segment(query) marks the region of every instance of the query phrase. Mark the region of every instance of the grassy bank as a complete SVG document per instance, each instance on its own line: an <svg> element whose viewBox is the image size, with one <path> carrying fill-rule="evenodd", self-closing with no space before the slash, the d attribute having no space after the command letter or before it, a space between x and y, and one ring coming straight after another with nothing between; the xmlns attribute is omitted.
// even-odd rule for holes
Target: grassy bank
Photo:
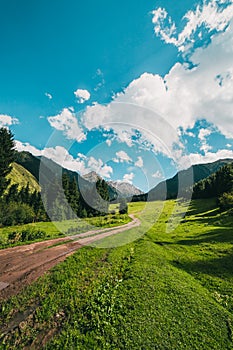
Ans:
<svg viewBox="0 0 233 350"><path fill-rule="evenodd" d="M185 203L181 203L177 208L172 200L166 202L161 215L157 215L160 211L161 203L150 203L142 221L142 226L152 218L156 218L155 224L137 240L120 247L105 249L85 247L78 251L16 297L12 298L1 306L1 349L99 349L176 349L224 350L233 348L232 335L233 325L233 218L224 213L220 214L213 200L193 201L182 221L173 232L168 233L166 229L171 213L175 207L177 216L187 210ZM123 237L128 242L138 235L133 229L116 237L105 239L117 245L117 239L122 242ZM144 203L136 203L129 206L131 212L139 215L143 208Z"/></svg>

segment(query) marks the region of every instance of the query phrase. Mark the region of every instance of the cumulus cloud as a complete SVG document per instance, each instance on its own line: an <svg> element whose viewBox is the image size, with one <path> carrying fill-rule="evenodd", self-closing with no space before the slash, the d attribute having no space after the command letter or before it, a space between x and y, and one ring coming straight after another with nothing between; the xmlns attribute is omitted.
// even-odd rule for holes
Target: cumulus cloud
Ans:
<svg viewBox="0 0 233 350"><path fill-rule="evenodd" d="M134 175L132 172L129 174L125 174L123 177L123 181L128 183L131 184L132 184L132 180L134 179Z"/></svg>
<svg viewBox="0 0 233 350"><path fill-rule="evenodd" d="M37 156L43 156L54 161L56 163L62 166L67 169L78 172L82 175L86 170L85 163L83 159L79 157L76 159L71 155L69 153L65 148L61 146L57 146L53 148L51 147L40 150L33 146L28 143L23 143L19 141L16 141L16 149L19 151L26 151L31 153L32 155Z"/></svg>
<svg viewBox="0 0 233 350"><path fill-rule="evenodd" d="M19 122L19 120L18 119L8 115L2 114L0 114L0 127L9 126L10 126L14 124L18 124Z"/></svg>
<svg viewBox="0 0 233 350"><path fill-rule="evenodd" d="M51 116L47 118L51 126L57 130L62 131L63 131L65 136L69 139L71 139L75 140L79 142L85 139L85 136L80 126L76 117L73 112L70 108L64 108L61 113L55 116Z"/></svg>
<svg viewBox="0 0 233 350"><path fill-rule="evenodd" d="M142 157L140 155L137 159L136 163L135 161L135 166L141 168L142 168L144 164L143 161Z"/></svg>
<svg viewBox="0 0 233 350"><path fill-rule="evenodd" d="M86 173L91 171L95 171L97 174L104 178L111 178L111 173L112 175L113 171L112 167L107 165L106 163L105 165L101 159L95 159L95 158L91 156L88 161L88 172L86 169Z"/></svg>
<svg viewBox="0 0 233 350"><path fill-rule="evenodd" d="M204 119L215 126L217 130L229 139L233 138L233 61L233 24L230 23L225 32L213 36L211 44L206 47L197 49L189 58L193 63L192 69L185 63L176 63L164 78L156 74L144 73L139 78L132 81L122 92L115 95L112 102L105 106L98 104L88 107L82 118L85 126L89 129L102 126L113 129L120 139L124 134L126 140L131 143L140 141L144 145L153 145L154 152L160 152L179 162L184 148L180 143L179 127L185 130L193 128L197 120ZM173 150L180 147L180 153ZM221 76L221 85L219 81L218 76ZM134 130L140 131L138 136ZM205 152L209 151L206 147Z"/></svg>
<svg viewBox="0 0 233 350"><path fill-rule="evenodd" d="M182 19L185 24L182 30L178 33L176 25L165 9L160 7L153 11L152 12L153 16L152 21L154 25L154 30L155 34L168 44L174 44L180 51L184 51L192 47L197 36L199 40L204 39L206 35L210 35L215 32L220 32L225 30L233 16L233 2L229 1L226 5L226 2L217 0L209 0L197 5L195 9L187 12Z"/></svg>
<svg viewBox="0 0 233 350"><path fill-rule="evenodd" d="M75 171L83 175L88 173L94 171L104 178L110 178L112 173L113 173L113 169L102 161L101 159L96 159L93 157L88 158L88 157L78 152L78 157L74 158L68 151L68 150L61 146L51 147L40 150L33 146L28 143L23 143L19 141L16 141L16 149L19 151L25 151L29 152L35 156L43 156L54 161L56 163L69 170Z"/></svg>
<svg viewBox="0 0 233 350"><path fill-rule="evenodd" d="M233 151L228 149L221 149L223 150L219 150L216 152L206 152L203 156L203 154L196 153L192 153L186 156L182 157L182 164L180 168L187 168L190 166L190 162L191 160L191 164L199 164L210 163L216 161L220 159L227 159L225 158L233 159Z"/></svg>
<svg viewBox="0 0 233 350"><path fill-rule="evenodd" d="M16 148L19 152L24 152L22 151L28 152L35 156L41 156L42 154L42 150L40 150L33 146L28 143L22 143L21 141L15 140L15 144Z"/></svg>
<svg viewBox="0 0 233 350"><path fill-rule="evenodd" d="M132 161L132 160L129 156L125 151L118 151L120 152L116 152L116 156L117 157L113 158L113 161L117 163L121 163L125 162L128 163Z"/></svg>
<svg viewBox="0 0 233 350"><path fill-rule="evenodd" d="M201 129L200 130L198 136L199 140L201 141L201 145L200 150L204 152L205 153L206 153L212 149L212 148L207 142L207 137L211 135L212 134L212 130L211 130L207 128L203 128Z"/></svg>
<svg viewBox="0 0 233 350"><path fill-rule="evenodd" d="M74 91L74 95L76 96L78 103L82 104L90 99L91 96L88 90L80 89L76 89L78 90Z"/></svg>

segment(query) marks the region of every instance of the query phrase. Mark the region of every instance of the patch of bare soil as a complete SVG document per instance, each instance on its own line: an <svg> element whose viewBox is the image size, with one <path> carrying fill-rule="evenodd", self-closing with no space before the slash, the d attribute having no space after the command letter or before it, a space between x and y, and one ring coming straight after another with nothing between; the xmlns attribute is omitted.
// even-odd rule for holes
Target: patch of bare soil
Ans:
<svg viewBox="0 0 233 350"><path fill-rule="evenodd" d="M0 301L8 298L13 295L15 295L26 286L31 283L57 264L65 260L66 258L84 245L87 245L101 239L130 229L140 225L140 221L132 216L133 221L128 224L109 229L99 230L97 235L93 230L76 236L72 236L73 241L70 241L71 237L60 238L41 242L34 243L27 245L0 250Z"/></svg>

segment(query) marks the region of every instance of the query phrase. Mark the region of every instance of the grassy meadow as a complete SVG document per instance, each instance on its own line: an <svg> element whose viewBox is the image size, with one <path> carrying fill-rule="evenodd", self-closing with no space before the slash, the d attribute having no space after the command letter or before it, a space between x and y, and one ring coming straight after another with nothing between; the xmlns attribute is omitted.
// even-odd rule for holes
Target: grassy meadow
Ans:
<svg viewBox="0 0 233 350"><path fill-rule="evenodd" d="M44 222L32 223L21 225L5 227L0 229L0 249L20 245L46 240L64 237L70 235L78 234L85 232L89 230L97 230L101 228L109 228L126 224L131 221L130 217L125 214L116 214L112 215L111 215L81 219L69 220L57 222ZM9 239L9 235L12 233L20 233L25 230L31 232L44 232L44 237L42 238L27 240L23 242L20 241L12 242Z"/></svg>
<svg viewBox="0 0 233 350"><path fill-rule="evenodd" d="M145 203L129 203L129 212L139 216L142 222L140 229L133 229L113 237L108 237L102 242L96 243L96 247L84 247L68 258L19 294L1 305L0 338L0 349L112 349L136 349L180 350L184 349L217 350L233 349L233 217L219 212L214 200L198 200L192 201L188 209L186 203L173 201L148 203L145 210ZM174 230L168 229L171 219L171 212L174 220L178 218ZM177 224L181 215L181 223Z"/></svg>

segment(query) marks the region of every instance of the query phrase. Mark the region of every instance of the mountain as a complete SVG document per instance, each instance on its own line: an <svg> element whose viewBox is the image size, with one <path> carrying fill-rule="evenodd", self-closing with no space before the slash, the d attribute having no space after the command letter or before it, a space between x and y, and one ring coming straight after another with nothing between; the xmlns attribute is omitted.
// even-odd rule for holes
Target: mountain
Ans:
<svg viewBox="0 0 233 350"><path fill-rule="evenodd" d="M93 171L89 173L84 175L83 176L84 179L92 183L96 183L98 180L102 180L102 178L95 172Z"/></svg>
<svg viewBox="0 0 233 350"><path fill-rule="evenodd" d="M48 184L53 182L54 177L59 178L63 174L67 174L70 179L75 179L77 183L81 193L84 193L86 190L90 192L93 187L94 183L96 183L98 179L103 180L100 176L94 172L92 172L86 175L82 176L75 172L64 168L53 161L47 158L43 157L43 162L41 168L41 157L37 157L28 152L23 151L17 153L16 162L22 166L26 169L39 181L39 177L42 183ZM110 200L111 202L117 198L117 192L115 189L108 185Z"/></svg>
<svg viewBox="0 0 233 350"><path fill-rule="evenodd" d="M16 156L16 163L22 166L30 172L37 180L37 181L41 180L42 184L43 182L52 181L54 177L59 178L64 173L68 174L70 178L75 178L77 182L82 181L82 184L88 184L88 181L84 180L78 173L64 168L50 159L43 157L37 157L28 152L22 151L24 152L18 152ZM41 164L41 160L43 160L42 162Z"/></svg>
<svg viewBox="0 0 233 350"><path fill-rule="evenodd" d="M143 193L142 191L133 185L126 182L116 181L109 181L108 183L111 187L116 189L120 197L122 197L126 198L138 195L142 195Z"/></svg>
<svg viewBox="0 0 233 350"><path fill-rule="evenodd" d="M233 159L222 159L211 163L201 164L194 165L187 169L179 172L172 178L165 180L160 183L146 194L146 196L141 195L136 197L132 199L136 201L141 200L151 200L149 201L155 200L172 199L177 198L179 191L179 195L185 195L190 189L194 184L208 177L212 174L216 172L222 167L227 164L232 163Z"/></svg>
<svg viewBox="0 0 233 350"><path fill-rule="evenodd" d="M142 191L137 188L133 185L126 182L120 181L106 181L110 188L110 196L111 200L116 199L119 197L129 198L135 195L142 195L143 193ZM95 172L93 171L83 176L84 179L92 183L96 183L98 180L102 180L102 178Z"/></svg>
<svg viewBox="0 0 233 350"><path fill-rule="evenodd" d="M222 167L216 172L211 175L205 179L202 180L195 184L193 188L193 198L197 199L197 198L201 199L202 198L209 198L218 197L224 194L225 193L231 193L233 190L233 162L227 164Z"/></svg>
<svg viewBox="0 0 233 350"><path fill-rule="evenodd" d="M19 189L26 187L28 183L30 191L33 192L36 190L38 192L40 192L40 186L36 178L26 169L22 166L16 163L13 163L12 165L12 169L10 173L11 174L8 174L7 178L11 180L11 181L10 185L14 184L18 184Z"/></svg>

